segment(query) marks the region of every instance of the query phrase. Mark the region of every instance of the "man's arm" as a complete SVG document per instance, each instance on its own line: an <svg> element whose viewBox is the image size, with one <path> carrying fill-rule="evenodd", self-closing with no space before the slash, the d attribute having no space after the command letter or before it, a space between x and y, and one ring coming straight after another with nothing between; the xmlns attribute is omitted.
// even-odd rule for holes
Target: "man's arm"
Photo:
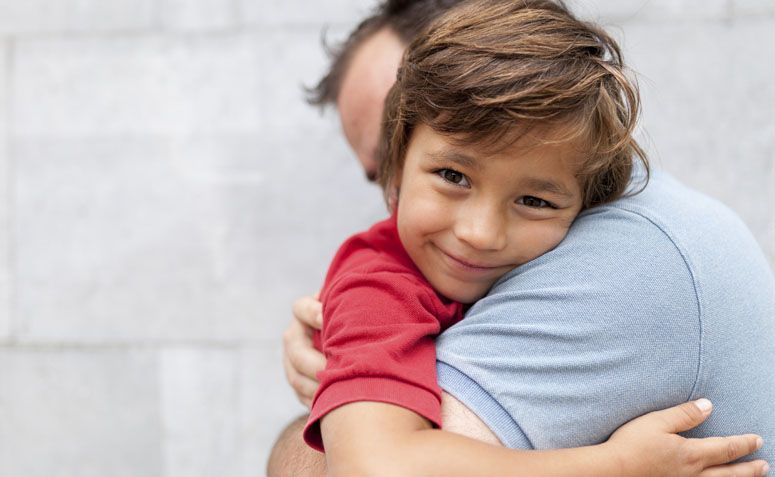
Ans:
<svg viewBox="0 0 775 477"><path fill-rule="evenodd" d="M268 461L267 472L267 477L323 477L326 473L325 455L310 448L303 440L302 434L308 415L303 415L291 422L282 432L275 443Z"/></svg>

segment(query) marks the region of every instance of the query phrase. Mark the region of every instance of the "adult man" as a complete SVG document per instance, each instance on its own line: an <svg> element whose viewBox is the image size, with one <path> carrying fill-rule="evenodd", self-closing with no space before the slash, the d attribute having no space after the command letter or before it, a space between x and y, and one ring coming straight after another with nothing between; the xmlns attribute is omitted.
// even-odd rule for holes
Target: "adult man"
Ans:
<svg viewBox="0 0 775 477"><path fill-rule="evenodd" d="M565 241L549 254L518 268L498 283L488 296L473 307L463 322L447 331L438 341L439 383L465 406L456 401L458 413L445 420L446 428L466 433L477 428L483 437L517 448L545 448L577 446L602 441L620 424L642 413L703 395L717 403L717 414L693 435L757 432L772 439L775 422L768 408L775 397L775 377L768 371L775 356L775 331L772 320L775 315L775 289L769 268L753 239L735 216L717 203L682 187L670 178L658 173L643 193L594 210L579 217ZM347 133L347 128L361 124L344 120L348 113L342 111L344 129L355 150L369 135ZM366 43L357 48L346 76L357 71L358 52L367 48ZM773 458L772 446L766 446L756 457ZM336 103L347 106L343 96ZM280 444L292 442L292 434Z"/></svg>

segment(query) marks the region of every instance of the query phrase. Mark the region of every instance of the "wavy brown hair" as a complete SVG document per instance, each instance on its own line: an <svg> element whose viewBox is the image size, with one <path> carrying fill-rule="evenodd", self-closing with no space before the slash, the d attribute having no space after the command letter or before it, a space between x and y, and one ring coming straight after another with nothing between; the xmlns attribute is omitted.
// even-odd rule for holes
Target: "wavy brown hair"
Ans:
<svg viewBox="0 0 775 477"><path fill-rule="evenodd" d="M409 46L399 71L397 81L389 93L383 119L379 181L388 197L394 177L400 172L413 130L420 124L468 144L508 145L535 127L550 127L561 134L560 140L582 140L585 158L577 173L582 188L584 209L609 202L623 195L628 185L635 161L639 161L649 170L646 154L633 137L640 108L639 94L636 82L627 76L619 46L601 27L577 19L562 2L546 0L480 0L465 3L443 15L423 34L419 35Z"/></svg>

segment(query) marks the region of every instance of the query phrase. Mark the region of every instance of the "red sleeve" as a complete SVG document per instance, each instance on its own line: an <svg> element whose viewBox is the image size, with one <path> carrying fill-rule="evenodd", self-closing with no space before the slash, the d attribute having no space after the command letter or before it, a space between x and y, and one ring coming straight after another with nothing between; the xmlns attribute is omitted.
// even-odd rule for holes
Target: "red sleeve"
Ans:
<svg viewBox="0 0 775 477"><path fill-rule="evenodd" d="M411 275L385 271L366 274L347 274L331 285L324 298L323 315L322 348L327 360L326 369L318 374L320 386L314 399L310 417L304 432L305 441L314 448L323 451L319 420L330 411L344 404L361 401L375 401L395 404L413 411L429 420L437 427L441 425L440 405L441 393L436 379L435 356L435 338L440 332L436 295Z"/></svg>

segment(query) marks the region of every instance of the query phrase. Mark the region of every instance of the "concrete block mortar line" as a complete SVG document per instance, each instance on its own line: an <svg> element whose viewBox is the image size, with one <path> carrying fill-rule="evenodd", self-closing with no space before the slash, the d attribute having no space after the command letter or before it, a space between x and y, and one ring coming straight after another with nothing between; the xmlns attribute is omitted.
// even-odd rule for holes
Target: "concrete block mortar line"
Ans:
<svg viewBox="0 0 775 477"><path fill-rule="evenodd" d="M236 27L241 28L243 25L242 19L244 15L243 7L241 2L237 0L230 0L232 13L233 13L233 18L235 19Z"/></svg>
<svg viewBox="0 0 775 477"><path fill-rule="evenodd" d="M151 29L131 29L108 31L57 31L35 32L18 33L12 36L18 41L57 40L74 40L93 39L97 40L114 39L128 39L161 38L165 37L172 38L202 38L224 36L231 34L238 34L246 31L240 28L226 29L186 30L170 30L159 27Z"/></svg>
<svg viewBox="0 0 775 477"><path fill-rule="evenodd" d="M731 14L734 19L747 18L770 19L775 18L775 2L771 2L766 6L744 6L745 0L729 0L731 7Z"/></svg>
<svg viewBox="0 0 775 477"><path fill-rule="evenodd" d="M725 24L728 26L735 26L741 22L752 21L758 21L771 22L775 17L775 1L772 7L764 11L740 11L740 0L726 0Z"/></svg>
<svg viewBox="0 0 775 477"><path fill-rule="evenodd" d="M334 21L318 22L260 23L254 23L242 21L239 3L234 3L234 9L237 20L233 25L219 28L193 29L182 29L168 28L164 26L160 11L154 14L153 25L148 28L132 28L109 30L65 30L23 31L0 34L0 39L30 40L79 39L90 38L101 39L124 38L137 38L159 36L166 36L186 38L195 37L220 36L232 34L265 34L275 34L279 32L296 33L307 31L311 29L319 30L324 29L332 31L346 31L353 26L353 22Z"/></svg>
<svg viewBox="0 0 775 477"><path fill-rule="evenodd" d="M243 29L254 32L264 32L271 33L284 32L295 33L312 29L324 29L335 31L348 31L356 24L357 18L350 21L294 21L282 23L274 23L252 22L241 20L238 21L238 26Z"/></svg>
<svg viewBox="0 0 775 477"><path fill-rule="evenodd" d="M724 23L728 25L732 23L734 19L735 10L734 5L734 0L726 0L725 7L725 21Z"/></svg>
<svg viewBox="0 0 775 477"><path fill-rule="evenodd" d="M88 36L109 37L118 36L122 37L127 36L141 36L161 32L161 21L154 18L153 25L146 27L124 28L117 28L112 30L66 29L31 30L27 31L22 30L15 32L7 32L2 35L5 37L20 39L36 39L67 38Z"/></svg>
<svg viewBox="0 0 775 477"><path fill-rule="evenodd" d="M153 12L151 22L151 28L155 30L160 31L164 29L163 12L163 0L157 0L153 2Z"/></svg>
<svg viewBox="0 0 775 477"><path fill-rule="evenodd" d="M232 20L227 25L215 27L208 26L204 27L187 27L181 28L167 24L164 13L165 3L166 0L158 0L155 5L153 24L160 32L176 34L186 32L211 32L215 33L219 32L224 33L224 32L241 33L246 31L244 22L241 20L242 10L241 3L237 0L227 0L225 8Z"/></svg>
<svg viewBox="0 0 775 477"><path fill-rule="evenodd" d="M6 249L2 251L5 256L7 266L6 270L7 276L6 291L7 295L6 310L8 321L8 339L12 344L18 338L20 325L17 321L15 283L16 272L15 251L16 236L15 231L15 163L14 150L12 144L12 134L13 126L12 122L14 106L13 96L14 90L13 78L14 74L15 42L13 38L8 38L4 43L5 76L4 80L5 90L5 104L3 121L4 127L2 132L5 161L5 193L3 199L6 205L6 211L5 222L2 226L6 234Z"/></svg>
<svg viewBox="0 0 775 477"><path fill-rule="evenodd" d="M667 26L672 25L710 25L722 23L727 23L729 20L728 14L726 12L716 17L698 18L674 17L652 17L646 16L642 18L633 18L623 19L615 17L605 21L602 24L604 28L617 27L621 27L625 29L630 25L657 26L663 25Z"/></svg>
<svg viewBox="0 0 775 477"><path fill-rule="evenodd" d="M104 340L95 342L57 341L24 341L17 339L11 342L0 342L0 350L50 351L54 350L65 351L84 350L93 351L138 351L180 349L190 349L236 351L260 348L275 344L275 339L267 339L232 341L179 340L153 340L117 341Z"/></svg>
<svg viewBox="0 0 775 477"><path fill-rule="evenodd" d="M720 22L727 22L732 14L734 0L723 0L722 8L706 16L675 13L655 12L647 8L649 2L645 1L634 11L626 14L607 11L602 11L595 15L589 11L581 10L576 12L583 19L588 19L601 25L606 29L611 28L625 28L630 25L651 26L684 24L699 25L716 24Z"/></svg>
<svg viewBox="0 0 775 477"><path fill-rule="evenodd" d="M25 41L69 39L134 39L154 37L165 37L186 39L191 38L202 38L246 34L250 35L259 34L276 34L281 32L290 34L301 33L312 30L319 31L324 30L334 32L346 31L352 26L352 22L326 22L322 23L308 22L299 22L283 24L267 24L247 23L239 20L230 27L184 30L163 27L163 21L155 19L153 28L121 29L106 31L71 30L58 30L19 32L0 34L0 41ZM235 3L235 9L240 16L239 5Z"/></svg>

